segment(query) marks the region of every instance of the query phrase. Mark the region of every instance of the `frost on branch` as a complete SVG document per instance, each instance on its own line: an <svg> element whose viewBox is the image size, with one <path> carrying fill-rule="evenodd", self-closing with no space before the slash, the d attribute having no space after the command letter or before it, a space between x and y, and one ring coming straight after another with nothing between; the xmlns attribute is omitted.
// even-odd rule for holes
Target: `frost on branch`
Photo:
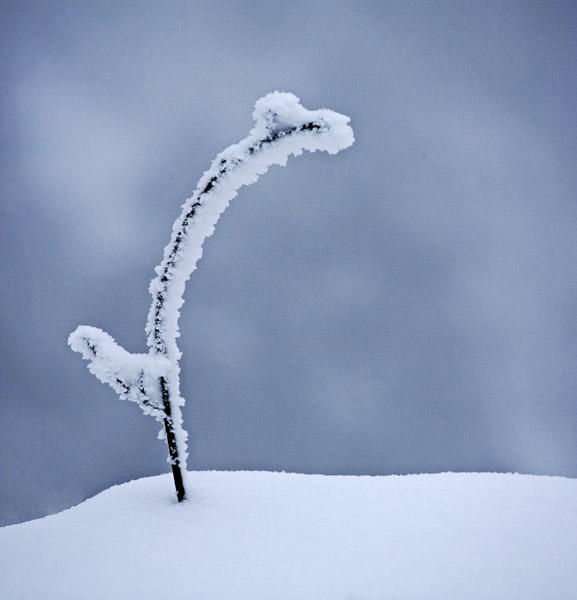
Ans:
<svg viewBox="0 0 577 600"><path fill-rule="evenodd" d="M185 499L184 476L187 456L186 433L182 426L181 407L184 403L179 390L179 366L180 352L177 346L179 312L182 305L185 285L202 254L202 243L213 233L216 222L241 187L253 183L273 164L284 166L291 154L298 156L305 150L312 152L320 150L334 154L351 145L355 141L348 117L326 109L311 111L304 108L294 94L274 92L257 101L254 112L255 126L244 140L229 147L216 157L209 170L203 174L192 197L183 204L181 214L174 224L170 241L164 251L164 256L150 285L150 292L153 299L146 328L149 350L148 354L131 354L119 346L110 335L95 327L80 326L70 335L69 342L72 349L82 354L90 363L88 368L101 381L110 385L122 398L136 402L145 413L153 416L163 423L162 437L167 441L178 501Z"/></svg>
<svg viewBox="0 0 577 600"><path fill-rule="evenodd" d="M174 361L181 357L177 347L179 309L182 305L185 285L202 254L202 245L205 239L213 233L216 222L241 187L253 183L273 164L285 166L289 155L300 155L305 149L311 152L322 150L334 154L351 145L355 141L348 117L326 109L310 111L304 108L294 94L274 92L257 101L253 115L256 124L247 137L239 143L229 147L219 154L201 178L192 197L185 202L181 215L174 224L170 243L165 248L163 261L156 269L157 277L151 282L150 289L153 299L147 326L149 348L157 352L165 353Z"/></svg>
<svg viewBox="0 0 577 600"><path fill-rule="evenodd" d="M79 326L69 337L69 344L73 350L82 354L83 358L90 361L87 369L102 382L108 384L119 394L120 398L130 400L137 403L145 414L154 416L161 421L165 417L162 402L162 391L159 383L162 378L169 379L175 366L163 355L130 353L116 343L110 335L95 327L87 326Z"/></svg>

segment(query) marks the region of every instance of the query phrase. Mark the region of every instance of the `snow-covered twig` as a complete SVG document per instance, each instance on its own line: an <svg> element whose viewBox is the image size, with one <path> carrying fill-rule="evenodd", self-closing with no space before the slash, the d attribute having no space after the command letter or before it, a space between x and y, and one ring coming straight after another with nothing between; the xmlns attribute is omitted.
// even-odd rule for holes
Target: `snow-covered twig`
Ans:
<svg viewBox="0 0 577 600"><path fill-rule="evenodd" d="M184 475L187 455L186 433L182 426L181 408L184 403L179 390L179 360L181 356L175 341L179 335L178 322L186 282L194 270L201 255L203 241L213 233L216 222L241 187L253 183L273 164L285 165L290 154L299 155L305 150L312 152L322 150L335 154L355 142L348 117L326 109L311 111L304 108L294 94L274 92L257 101L253 115L256 122L248 136L238 144L229 147L216 157L209 170L203 174L192 197L183 204L181 215L174 224L171 239L164 252L163 262L156 268L156 275L149 286L153 300L146 329L149 352L145 354L131 354L119 346L109 335L94 327L80 326L70 335L69 344L91 362L88 369L102 381L112 386L122 398L137 402L145 413L154 416L163 423L179 502L185 497Z"/></svg>

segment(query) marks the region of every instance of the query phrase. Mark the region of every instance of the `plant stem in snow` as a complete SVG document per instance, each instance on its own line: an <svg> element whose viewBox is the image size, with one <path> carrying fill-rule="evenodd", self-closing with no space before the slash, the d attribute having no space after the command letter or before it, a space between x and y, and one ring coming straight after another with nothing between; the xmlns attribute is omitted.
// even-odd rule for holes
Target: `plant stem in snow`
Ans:
<svg viewBox="0 0 577 600"><path fill-rule="evenodd" d="M253 114L256 124L247 137L239 143L229 147L216 157L209 170L203 174L192 197L184 203L181 215L174 223L170 242L165 248L163 261L156 269L157 275L149 285L153 300L146 327L149 350L148 354L132 354L121 348L109 335L94 327L80 326L70 335L69 345L90 361L89 370L102 381L112 386L122 398L137 402L143 411L162 421L169 452L168 461L172 467L178 502L186 498L185 481L187 450L187 434L182 425L181 408L184 404L179 389L179 361L181 354L175 341L179 335L178 322L186 283L201 256L203 241L213 233L216 222L241 187L253 183L273 164L285 165L290 154L299 155L304 151L323 150L333 154L351 145L355 140L347 117L326 109L310 111L302 107L297 97L291 94L274 92L258 100Z"/></svg>

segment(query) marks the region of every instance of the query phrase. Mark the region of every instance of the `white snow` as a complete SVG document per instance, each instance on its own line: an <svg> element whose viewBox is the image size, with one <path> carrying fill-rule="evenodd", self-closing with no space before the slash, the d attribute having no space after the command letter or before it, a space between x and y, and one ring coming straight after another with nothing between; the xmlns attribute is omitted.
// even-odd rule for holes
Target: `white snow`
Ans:
<svg viewBox="0 0 577 600"><path fill-rule="evenodd" d="M376 477L328 476L251 472L190 472L189 500L177 505L168 475L138 480L112 488L67 511L46 518L0 529L0 597L10 599L207 599L286 600L353 599L568 599L577 597L577 480L509 474L446 474Z"/></svg>

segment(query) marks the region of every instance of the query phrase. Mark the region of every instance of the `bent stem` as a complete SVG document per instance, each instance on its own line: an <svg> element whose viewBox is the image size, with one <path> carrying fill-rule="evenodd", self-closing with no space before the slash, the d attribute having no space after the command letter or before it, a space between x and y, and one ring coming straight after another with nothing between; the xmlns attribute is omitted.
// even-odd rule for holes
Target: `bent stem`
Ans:
<svg viewBox="0 0 577 600"><path fill-rule="evenodd" d="M354 143L354 136L347 117L326 109L311 111L304 108L295 95L275 92L257 100L254 112L255 126L244 140L226 149L216 157L208 171L203 174L192 197L185 202L181 215L174 224L170 243L165 247L163 261L156 268L157 276L151 281L150 290L153 299L146 328L149 351L145 354L133 354L120 347L111 336L96 327L80 326L69 337L69 345L90 362L88 369L103 382L112 386L121 398L136 402L145 413L163 423L178 502L186 498L185 482L187 453L186 432L182 427L181 408L184 403L179 390L179 361L181 354L176 343L179 334L178 323L186 283L201 256L203 241L213 233L216 222L241 187L252 184L274 164L284 166L290 155L298 156L305 150L312 152L319 150L334 154Z"/></svg>

